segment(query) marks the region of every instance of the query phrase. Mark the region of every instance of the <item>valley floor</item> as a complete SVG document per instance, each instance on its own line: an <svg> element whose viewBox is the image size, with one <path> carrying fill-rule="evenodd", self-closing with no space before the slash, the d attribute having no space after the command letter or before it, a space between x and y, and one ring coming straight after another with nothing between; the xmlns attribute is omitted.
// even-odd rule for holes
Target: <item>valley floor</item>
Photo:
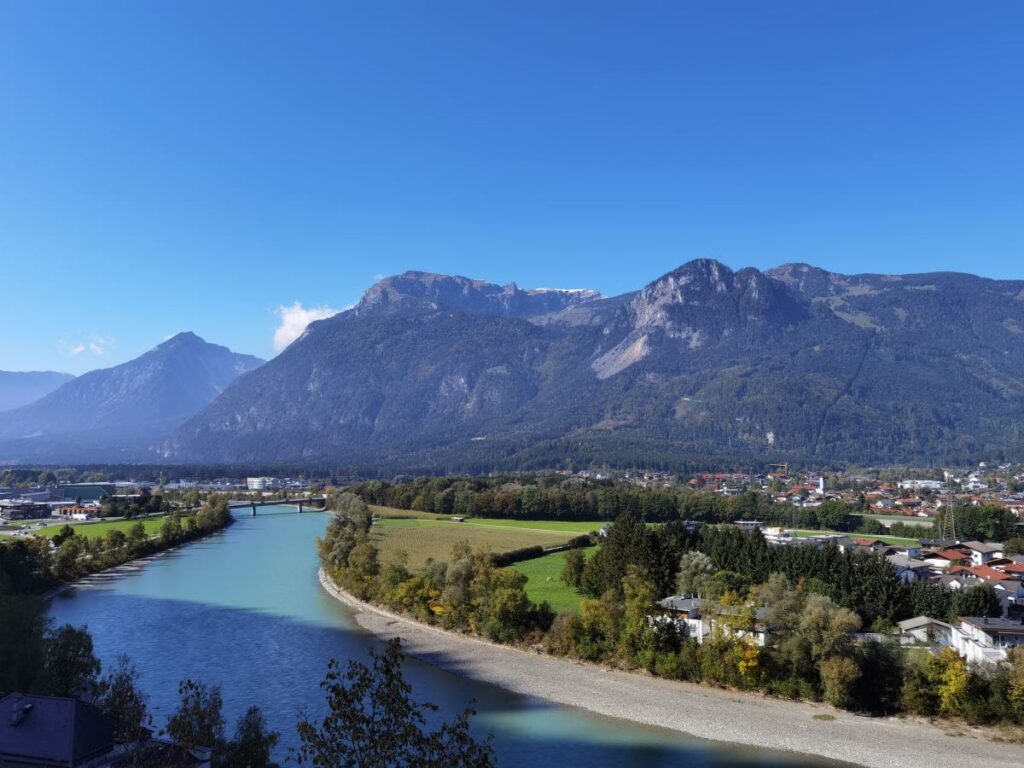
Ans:
<svg viewBox="0 0 1024 768"><path fill-rule="evenodd" d="M823 705L794 702L666 680L523 651L427 626L358 600L338 588L321 569L320 582L333 597L357 610L356 621L366 630L385 638L400 637L406 653L455 673L501 686L505 689L605 715L680 731L700 738L774 750L786 750L874 768L933 768L949 764L954 755L974 768L1005 768L1010 765L1024 765L1024 747L991 741L965 731L944 730L924 722L892 718L865 718Z"/></svg>

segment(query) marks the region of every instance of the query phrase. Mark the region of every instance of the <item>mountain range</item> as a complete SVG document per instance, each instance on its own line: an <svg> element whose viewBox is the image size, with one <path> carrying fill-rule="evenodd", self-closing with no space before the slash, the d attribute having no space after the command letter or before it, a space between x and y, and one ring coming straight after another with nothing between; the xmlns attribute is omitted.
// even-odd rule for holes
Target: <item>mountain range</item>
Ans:
<svg viewBox="0 0 1024 768"><path fill-rule="evenodd" d="M38 401L0 416L0 460L121 461L334 467L356 473L480 471L600 464L672 468L792 461L819 464L934 464L1024 458L1024 281L997 281L964 274L842 275L805 264L735 271L715 260L695 260L633 292L610 298L589 290L523 289L463 277L410 272L380 280L353 308L312 324L278 356L265 364L183 333L128 364L74 378Z"/></svg>
<svg viewBox="0 0 1024 768"><path fill-rule="evenodd" d="M1024 457L1024 281L997 281L961 274L841 275L804 264L734 271L718 261L697 259L657 279L638 292L607 298L590 291L524 290L465 278L410 272L378 282L353 309L314 323L279 356L237 382L172 433L160 449L163 460L268 464L315 463L374 470L473 471L596 463L674 467L704 462L929 463Z"/></svg>
<svg viewBox="0 0 1024 768"><path fill-rule="evenodd" d="M0 371L0 413L34 402L75 377L69 374L50 371L11 372L5 371Z"/></svg>
<svg viewBox="0 0 1024 768"><path fill-rule="evenodd" d="M44 461L137 461L154 456L151 452L156 443L222 393L238 376L259 366L263 361L252 356L236 354L224 347L205 342L193 333L180 333L134 360L112 368L92 371L63 384L36 401L0 415L0 459L9 462Z"/></svg>

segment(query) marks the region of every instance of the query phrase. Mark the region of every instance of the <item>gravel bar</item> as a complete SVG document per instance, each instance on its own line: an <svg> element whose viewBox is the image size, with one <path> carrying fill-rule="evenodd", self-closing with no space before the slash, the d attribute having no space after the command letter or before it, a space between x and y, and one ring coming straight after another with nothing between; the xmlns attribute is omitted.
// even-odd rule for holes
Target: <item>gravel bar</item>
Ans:
<svg viewBox="0 0 1024 768"><path fill-rule="evenodd" d="M917 719L862 717L821 704L798 702L662 679L517 649L428 626L359 600L337 587L321 568L319 582L329 594L355 611L355 621L364 629L383 638L400 637L404 651L447 670L519 693L617 718L679 731L703 739L821 757L876 768L939 768L965 763L974 768L1007 768L1024 765L1024 746L993 741L965 728L954 733Z"/></svg>

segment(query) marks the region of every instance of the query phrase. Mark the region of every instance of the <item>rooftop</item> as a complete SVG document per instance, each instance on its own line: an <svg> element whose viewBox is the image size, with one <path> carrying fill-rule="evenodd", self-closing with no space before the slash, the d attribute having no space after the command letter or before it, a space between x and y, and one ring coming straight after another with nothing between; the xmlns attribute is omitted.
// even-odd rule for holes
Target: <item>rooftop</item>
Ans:
<svg viewBox="0 0 1024 768"><path fill-rule="evenodd" d="M1024 635L1024 621L1016 619L997 618L985 617L961 617L961 621L970 624L979 628L986 632L1014 633Z"/></svg>
<svg viewBox="0 0 1024 768"><path fill-rule="evenodd" d="M0 700L0 764L16 760L32 763L78 765L113 748L114 722L94 706L71 698L60 698L13 693Z"/></svg>

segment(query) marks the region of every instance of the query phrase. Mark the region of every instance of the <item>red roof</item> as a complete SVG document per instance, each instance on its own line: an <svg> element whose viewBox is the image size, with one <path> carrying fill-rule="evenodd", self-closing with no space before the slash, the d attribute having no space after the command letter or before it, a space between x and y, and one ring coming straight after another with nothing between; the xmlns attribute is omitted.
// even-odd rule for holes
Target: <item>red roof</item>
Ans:
<svg viewBox="0 0 1024 768"><path fill-rule="evenodd" d="M1006 580L1012 578L1005 573L984 565L967 568L965 570L979 577L997 581Z"/></svg>
<svg viewBox="0 0 1024 768"><path fill-rule="evenodd" d="M953 561L953 562L970 559L969 555L959 550L953 549L944 549L934 553L934 556L939 557Z"/></svg>

